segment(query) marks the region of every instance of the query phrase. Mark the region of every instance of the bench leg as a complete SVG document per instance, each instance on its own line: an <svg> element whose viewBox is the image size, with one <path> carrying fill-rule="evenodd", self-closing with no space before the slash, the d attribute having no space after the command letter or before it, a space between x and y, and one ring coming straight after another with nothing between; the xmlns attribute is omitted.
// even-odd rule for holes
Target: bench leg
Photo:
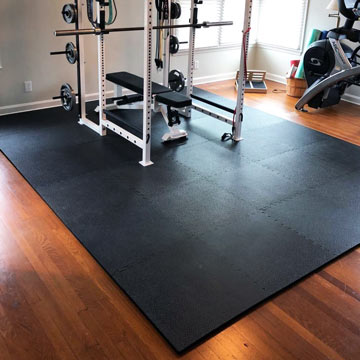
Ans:
<svg viewBox="0 0 360 360"><path fill-rule="evenodd" d="M123 94L122 87L116 84L114 84L114 97L119 97L123 96Z"/></svg>
<svg viewBox="0 0 360 360"><path fill-rule="evenodd" d="M173 141L181 138L185 138L189 135L188 134L185 130L179 129L178 125L175 124L171 126L169 125L170 123L167 113L166 107L165 106L161 106L161 112L164 119L169 129L169 132L164 134L162 137L163 142Z"/></svg>

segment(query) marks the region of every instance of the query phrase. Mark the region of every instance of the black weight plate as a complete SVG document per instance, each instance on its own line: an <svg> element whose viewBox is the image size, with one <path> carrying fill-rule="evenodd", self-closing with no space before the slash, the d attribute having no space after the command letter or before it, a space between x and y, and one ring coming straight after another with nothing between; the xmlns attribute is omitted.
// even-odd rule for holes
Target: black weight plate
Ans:
<svg viewBox="0 0 360 360"><path fill-rule="evenodd" d="M181 92L184 89L185 85L185 78L181 71L176 70L172 70L169 74L169 85L172 90L177 92Z"/></svg>
<svg viewBox="0 0 360 360"><path fill-rule="evenodd" d="M61 86L60 94L61 98L61 102L63 107L66 111L71 111L73 108L76 101L75 94L70 84L66 83Z"/></svg>
<svg viewBox="0 0 360 360"><path fill-rule="evenodd" d="M179 47L180 47L179 41L177 37L173 35L170 35L170 52L171 54L175 54L179 51Z"/></svg>
<svg viewBox="0 0 360 360"><path fill-rule="evenodd" d="M180 3L176 2L173 2L171 5L171 19L179 19L181 16L182 10L181 12L181 7Z"/></svg>
<svg viewBox="0 0 360 360"><path fill-rule="evenodd" d="M62 13L64 19L66 23L71 24L71 23L75 23L77 19L77 10L75 5L73 4L65 4L63 8Z"/></svg>
<svg viewBox="0 0 360 360"><path fill-rule="evenodd" d="M66 44L65 52L66 50L66 58L70 64L74 64L77 62L78 58L78 51L75 45L71 42L70 42Z"/></svg>

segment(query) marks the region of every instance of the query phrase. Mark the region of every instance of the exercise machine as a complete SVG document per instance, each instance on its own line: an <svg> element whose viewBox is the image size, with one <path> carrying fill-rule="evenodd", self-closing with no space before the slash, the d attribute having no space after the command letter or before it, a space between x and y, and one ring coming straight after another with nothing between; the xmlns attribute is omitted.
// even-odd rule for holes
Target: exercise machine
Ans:
<svg viewBox="0 0 360 360"><path fill-rule="evenodd" d="M295 106L297 110L305 111L303 106L307 105L313 108L323 108L338 104L346 89L352 85L360 86L360 63L358 62L360 45L353 50L343 41L346 40L356 43L360 43L360 31L353 28L355 21L358 21L360 17L360 0L338 0L339 10L346 19L345 26L330 30L326 39L317 41L312 44L304 54L304 70L308 88Z"/></svg>
<svg viewBox="0 0 360 360"><path fill-rule="evenodd" d="M74 30L55 30L55 36L76 36L76 54L78 89L77 94L69 84L63 84L60 96L56 97L60 99L66 110L72 110L74 106L76 97L78 102L79 123L92 129L102 136L106 136L106 131L110 130L142 149L142 156L141 165L147 166L152 164L150 155L151 147L151 132L152 110L160 111L169 126L169 133L164 135L163 140L174 139L185 135L183 131L177 127L179 123L179 115L190 117L192 108L200 111L232 125L232 139L238 142L241 138L241 127L243 119L243 105L245 76L240 75L239 88L236 110L231 109L232 117L226 117L214 114L202 107L193 104L193 82L195 39L196 29L232 25L230 21L198 23L198 5L202 4L202 0L191 0L190 17L189 23L183 24L172 23L171 15L163 24L154 25L152 13L154 5L153 0L144 0L144 26L121 28L107 27L107 22L111 22L111 17L106 21L106 10L110 3L104 0L96 0L96 19L92 18L89 3L94 0L83 2L75 0L74 4L68 4L63 10L64 19L68 19L67 23L76 25ZM173 90L177 84L182 86L182 78L175 72L171 72L164 64L164 75L163 84L157 84L152 81L152 64L153 30L163 30L166 34L165 57L170 56L171 30L178 28L190 28L188 70L186 94L182 94ZM110 74L106 74L105 57L105 36L114 32L128 32L131 31L144 31L144 78L124 72ZM98 46L98 72L99 94L98 121L90 120L85 109L85 74L84 35L96 35ZM118 124L119 117L115 110L107 105L106 86L106 80L113 82L116 87L112 106L119 107L132 106L139 101L143 110L143 117L141 133L136 133ZM243 39L243 50L248 48L248 32L250 24L252 1L246 0ZM244 74L246 51L241 51L240 68L240 74ZM85 13L92 24L92 28L85 28ZM122 87L131 90L134 94L122 94ZM168 7L171 8L171 0L168 0ZM70 54L65 49L67 56Z"/></svg>

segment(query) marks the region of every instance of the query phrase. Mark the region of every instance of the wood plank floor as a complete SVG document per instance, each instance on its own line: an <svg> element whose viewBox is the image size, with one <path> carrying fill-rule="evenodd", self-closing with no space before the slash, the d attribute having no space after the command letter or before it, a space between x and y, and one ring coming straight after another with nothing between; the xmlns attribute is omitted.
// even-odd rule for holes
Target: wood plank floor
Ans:
<svg viewBox="0 0 360 360"><path fill-rule="evenodd" d="M267 302L215 336L183 356L176 355L163 339L47 206L4 156L0 154L0 359L22 360L33 359L140 359L169 360L280 359L314 360L319 359L360 359L360 249L355 250L278 296ZM306 114L293 111L295 100L282 93L272 93L273 88L283 88L280 84L269 83L269 95L248 94L245 102L249 105L360 145L360 121L356 121L359 107L344 103L333 109ZM229 97L236 97L231 81L204 86L210 90Z"/></svg>

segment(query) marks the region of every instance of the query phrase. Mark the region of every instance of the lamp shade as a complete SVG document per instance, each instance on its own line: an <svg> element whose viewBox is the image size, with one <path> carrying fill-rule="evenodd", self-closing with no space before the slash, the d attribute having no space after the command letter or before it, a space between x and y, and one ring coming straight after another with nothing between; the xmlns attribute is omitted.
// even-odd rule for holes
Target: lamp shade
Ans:
<svg viewBox="0 0 360 360"><path fill-rule="evenodd" d="M338 0L331 0L326 9L328 10L339 11L338 4Z"/></svg>

